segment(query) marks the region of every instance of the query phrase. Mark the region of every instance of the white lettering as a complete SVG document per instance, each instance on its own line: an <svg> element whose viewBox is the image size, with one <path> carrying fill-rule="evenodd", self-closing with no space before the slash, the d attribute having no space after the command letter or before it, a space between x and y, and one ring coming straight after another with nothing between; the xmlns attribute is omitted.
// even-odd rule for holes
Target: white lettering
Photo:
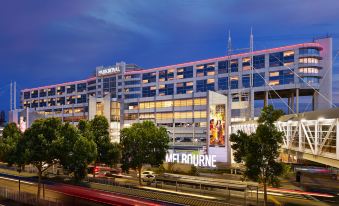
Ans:
<svg viewBox="0 0 339 206"><path fill-rule="evenodd" d="M120 72L120 68L118 67L113 67L109 68L106 68L98 71L98 75L106 75L115 73L119 73Z"/></svg>
<svg viewBox="0 0 339 206"><path fill-rule="evenodd" d="M175 162L185 164L191 164L195 166L204 167L216 167L216 155L197 155L180 153L176 154L177 153L172 154L168 153L167 155L166 153L165 161L168 162Z"/></svg>

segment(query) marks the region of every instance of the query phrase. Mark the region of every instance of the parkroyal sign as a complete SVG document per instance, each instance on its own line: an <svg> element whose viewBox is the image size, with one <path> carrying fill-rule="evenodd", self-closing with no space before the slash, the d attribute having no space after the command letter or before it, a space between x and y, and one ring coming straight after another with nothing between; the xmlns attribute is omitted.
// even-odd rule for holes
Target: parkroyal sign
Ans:
<svg viewBox="0 0 339 206"><path fill-rule="evenodd" d="M106 75L119 73L120 72L120 68L118 67L109 67L111 68L106 68L99 70L98 71L98 75L101 76Z"/></svg>
<svg viewBox="0 0 339 206"><path fill-rule="evenodd" d="M193 154L177 153L170 153L166 155L166 162L173 162L185 164L191 164L195 166L204 167L216 167L215 162L216 164L216 155L197 155Z"/></svg>

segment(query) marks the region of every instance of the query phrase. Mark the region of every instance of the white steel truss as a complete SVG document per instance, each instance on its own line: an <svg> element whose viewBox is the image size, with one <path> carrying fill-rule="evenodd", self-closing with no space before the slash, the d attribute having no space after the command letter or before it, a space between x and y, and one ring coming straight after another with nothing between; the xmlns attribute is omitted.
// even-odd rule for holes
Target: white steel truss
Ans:
<svg viewBox="0 0 339 206"><path fill-rule="evenodd" d="M304 120L292 121L282 122L278 121L275 124L278 129L284 133L282 148L299 152L311 154L311 155L324 157L339 160L339 119L324 119L320 118L317 120ZM255 132L257 125L256 123L248 123L250 124L243 123L237 124L235 123L230 126L231 133L235 133L239 130L243 131L248 134Z"/></svg>

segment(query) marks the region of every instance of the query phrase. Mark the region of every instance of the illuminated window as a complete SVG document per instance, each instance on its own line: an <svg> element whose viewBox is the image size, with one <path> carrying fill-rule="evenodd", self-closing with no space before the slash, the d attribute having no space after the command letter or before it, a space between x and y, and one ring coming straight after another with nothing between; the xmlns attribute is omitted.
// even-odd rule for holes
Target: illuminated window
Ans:
<svg viewBox="0 0 339 206"><path fill-rule="evenodd" d="M249 57L244 57L242 60L242 67L243 71L246 71L251 70L251 58Z"/></svg>
<svg viewBox="0 0 339 206"><path fill-rule="evenodd" d="M191 99L183 99L181 100L174 100L174 105L175 107L179 107L192 106L193 102L193 100Z"/></svg>
<svg viewBox="0 0 339 206"><path fill-rule="evenodd" d="M238 84L239 78L238 76L232 76L231 78L230 76L230 81L231 89L237 89L238 88Z"/></svg>
<svg viewBox="0 0 339 206"><path fill-rule="evenodd" d="M144 84L147 83L157 82L156 81L156 72L152 72L150 73L144 73L142 76L142 80Z"/></svg>
<svg viewBox="0 0 339 206"><path fill-rule="evenodd" d="M177 94L188 94L193 92L193 82L181 82L183 83L178 83L176 84L177 90Z"/></svg>
<svg viewBox="0 0 339 206"><path fill-rule="evenodd" d="M197 65L196 68L196 76L199 77L206 76L210 76L215 75L215 63L207 63L209 64Z"/></svg>
<svg viewBox="0 0 339 206"><path fill-rule="evenodd" d="M111 102L111 121L114 121L119 122L120 120L120 114L121 116L120 109L120 102Z"/></svg>
<svg viewBox="0 0 339 206"><path fill-rule="evenodd" d="M306 58L308 57L303 57L305 58L299 58L299 63L310 64L318 64L319 63L319 59L310 57Z"/></svg>
<svg viewBox="0 0 339 206"><path fill-rule="evenodd" d="M179 79L192 78L193 76L193 66L189 66L187 67L177 68L177 79Z"/></svg>
<svg viewBox="0 0 339 206"><path fill-rule="evenodd" d="M174 112L174 119L188 119L193 117L193 115L192 111L187 111L189 112Z"/></svg>
<svg viewBox="0 0 339 206"><path fill-rule="evenodd" d="M104 104L100 102L97 102L96 107L96 115L104 115Z"/></svg>
<svg viewBox="0 0 339 206"><path fill-rule="evenodd" d="M214 79L209 79L205 80L197 80L196 83L196 88L197 92L203 92L210 91L208 90L214 91Z"/></svg>
<svg viewBox="0 0 339 206"><path fill-rule="evenodd" d="M279 85L290 84L294 83L294 73L292 69L292 71L288 69L289 70L283 70L276 72L270 72L269 77L269 85Z"/></svg>
<svg viewBox="0 0 339 206"><path fill-rule="evenodd" d="M158 120L169 119L173 119L173 113L172 112L169 112L165 113L156 113L156 119Z"/></svg>
<svg viewBox="0 0 339 206"><path fill-rule="evenodd" d="M207 111L194 111L194 118L206 118L207 117L206 112Z"/></svg>
<svg viewBox="0 0 339 206"><path fill-rule="evenodd" d="M194 101L194 105L198 106L199 105L207 105L207 101L206 98L195 98Z"/></svg>
<svg viewBox="0 0 339 206"><path fill-rule="evenodd" d="M303 68L299 68L299 72L301 73L308 74L318 74L319 72L319 68L313 67L301 67Z"/></svg>
<svg viewBox="0 0 339 206"><path fill-rule="evenodd" d="M142 120L151 120L155 119L155 117L154 113L140 113L139 115L139 119Z"/></svg>

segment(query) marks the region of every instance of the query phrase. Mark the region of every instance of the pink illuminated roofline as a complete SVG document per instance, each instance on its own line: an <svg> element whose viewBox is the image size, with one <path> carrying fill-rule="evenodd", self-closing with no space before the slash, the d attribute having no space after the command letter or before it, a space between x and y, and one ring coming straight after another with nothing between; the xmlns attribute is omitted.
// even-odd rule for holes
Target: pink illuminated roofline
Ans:
<svg viewBox="0 0 339 206"><path fill-rule="evenodd" d="M97 77L93 77L83 80L81 80L70 82L63 83L59 84L44 86L40 87L23 89L22 92L25 92L35 90L45 89L52 88L60 86L64 86L74 84L84 83L90 81L97 79L95 78Z"/></svg>
<svg viewBox="0 0 339 206"><path fill-rule="evenodd" d="M151 71L155 71L164 69L181 67L205 63L209 63L213 61L217 61L221 60L238 58L239 57L243 57L251 55L256 55L266 53L281 51L291 49L302 47L313 47L322 48L322 46L318 43L301 43L303 44L298 44L268 49L262 50L254 51L251 53L249 52L238 54L213 58L202 60L195 61L183 63L172 65L147 69L143 69L142 71L138 70L131 71L125 72L125 74L129 74L146 73Z"/></svg>

